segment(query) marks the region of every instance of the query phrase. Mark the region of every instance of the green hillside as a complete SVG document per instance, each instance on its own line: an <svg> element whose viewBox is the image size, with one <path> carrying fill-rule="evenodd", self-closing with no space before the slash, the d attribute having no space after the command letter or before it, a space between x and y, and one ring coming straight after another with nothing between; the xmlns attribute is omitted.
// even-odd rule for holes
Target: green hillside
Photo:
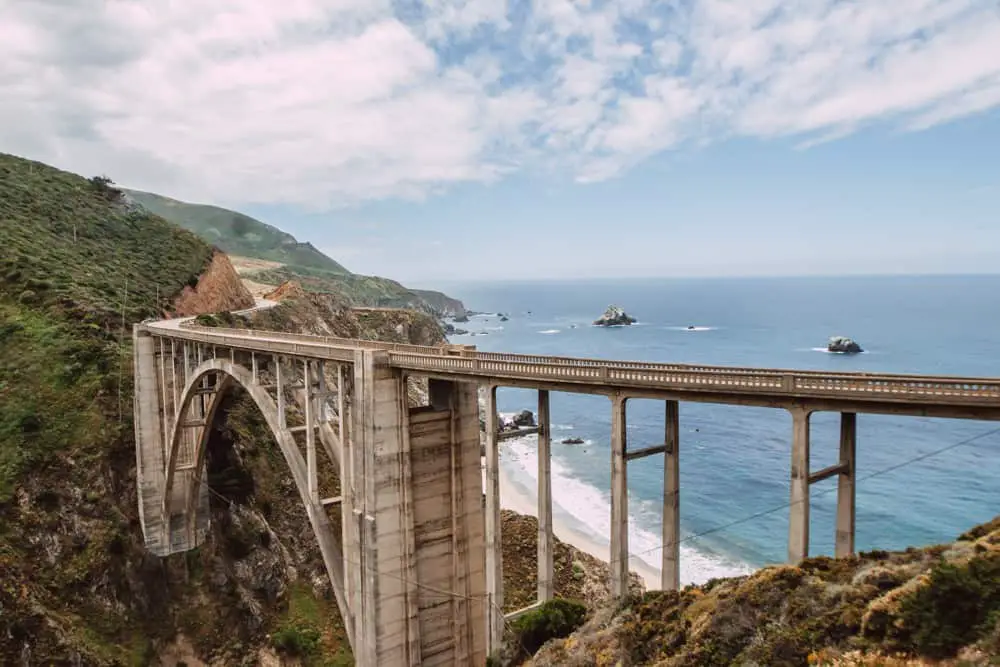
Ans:
<svg viewBox="0 0 1000 667"><path fill-rule="evenodd" d="M272 226L240 213L214 206L190 204L147 192L127 190L129 197L150 211L192 231L229 254L278 262L284 265L245 276L255 281L276 286L288 280L297 280L307 291L335 293L355 306L409 308L439 317L461 315L466 312L462 302L435 291L409 289L398 282L387 278L354 274L307 243L300 243L292 236Z"/></svg>
<svg viewBox="0 0 1000 667"><path fill-rule="evenodd" d="M322 270L337 274L349 273L344 267L319 251L309 243L300 243L290 234L246 215L215 206L186 203L151 193L127 190L127 195L151 212L194 232L228 254L269 260L286 264Z"/></svg>
<svg viewBox="0 0 1000 667"><path fill-rule="evenodd" d="M186 284L193 284L211 256L212 248L194 235L144 211L129 208L120 199L120 193L102 181L87 179L37 163L0 153L0 247L4 247L0 267L0 501L6 498L21 472L38 463L68 443L86 450L115 435L92 426L100 420L101 408L112 402L117 412L118 366L126 350L119 350L119 341L130 336L132 323L151 316Z"/></svg>
<svg viewBox="0 0 1000 667"><path fill-rule="evenodd" d="M213 254L211 246L193 234L143 210L130 207L109 181L85 178L21 158L0 153L0 369L0 609L0 656L17 656L30 638L32 664L64 664L71 653L78 656L76 664L138 664L160 627L169 628L166 608L140 610L155 586L162 601L167 593L162 574L143 573L138 565L146 560L137 526L132 415L131 329L134 323L154 315L188 284L194 285Z"/></svg>

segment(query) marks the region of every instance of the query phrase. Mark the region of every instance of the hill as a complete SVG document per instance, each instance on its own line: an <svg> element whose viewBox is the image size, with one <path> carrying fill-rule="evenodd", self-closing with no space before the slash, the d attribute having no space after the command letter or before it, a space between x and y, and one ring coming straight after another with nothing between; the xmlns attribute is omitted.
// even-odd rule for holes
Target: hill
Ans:
<svg viewBox="0 0 1000 667"><path fill-rule="evenodd" d="M319 251L309 243L300 243L291 234L241 213L214 206L186 203L155 194L132 190L124 190L129 197L149 211L191 231L228 254L264 259L294 266L316 269L335 274L350 274L343 266Z"/></svg>
<svg viewBox="0 0 1000 667"><path fill-rule="evenodd" d="M409 308L441 318L465 314L465 308L461 301L435 291L410 289L391 279L354 274L307 243L300 243L291 235L273 226L237 212L214 206L192 204L141 191L127 190L128 197L150 211L192 231L229 254L248 258L266 260L280 265L241 271L245 277L259 283L275 286L292 279L298 282L308 291L335 293L355 306Z"/></svg>

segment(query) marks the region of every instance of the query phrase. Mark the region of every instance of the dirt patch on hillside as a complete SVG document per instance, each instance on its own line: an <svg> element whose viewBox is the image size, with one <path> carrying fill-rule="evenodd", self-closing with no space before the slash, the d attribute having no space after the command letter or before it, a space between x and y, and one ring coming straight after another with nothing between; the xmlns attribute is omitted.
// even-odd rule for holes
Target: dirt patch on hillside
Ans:
<svg viewBox="0 0 1000 667"><path fill-rule="evenodd" d="M246 275L261 271L274 269L282 267L282 263L268 260L239 256L230 256L229 258L235 270L241 275Z"/></svg>
<svg viewBox="0 0 1000 667"><path fill-rule="evenodd" d="M264 298L274 301L280 302L285 300L300 299L306 296L305 292L297 281L286 281L277 288L265 293Z"/></svg>
<svg viewBox="0 0 1000 667"><path fill-rule="evenodd" d="M174 302L174 316L177 317L243 309L252 307L255 303L253 297L243 284L227 255L217 251L213 256L207 268L201 275L194 286L186 286Z"/></svg>

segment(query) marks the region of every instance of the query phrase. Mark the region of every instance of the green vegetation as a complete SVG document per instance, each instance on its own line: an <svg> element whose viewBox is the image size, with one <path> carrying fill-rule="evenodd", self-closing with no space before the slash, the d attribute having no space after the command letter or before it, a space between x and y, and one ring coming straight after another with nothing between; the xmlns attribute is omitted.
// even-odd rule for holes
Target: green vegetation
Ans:
<svg viewBox="0 0 1000 667"><path fill-rule="evenodd" d="M914 653L935 658L950 658L961 648L994 632L1000 622L1000 552L994 551L977 556L962 564L939 563L930 573L930 581L900 604L898 634L900 647Z"/></svg>
<svg viewBox="0 0 1000 667"><path fill-rule="evenodd" d="M557 598L543 603L538 607L515 619L511 624L514 644L527 654L522 656L528 658L550 639L566 637L583 624L587 616L587 607L579 601Z"/></svg>
<svg viewBox="0 0 1000 667"><path fill-rule="evenodd" d="M87 664L146 664L165 610L134 616L121 608L146 586L141 575L128 570L128 562L143 550L131 522L135 512L134 493L127 481L134 472L131 330L134 323L159 314L185 285L194 284L214 251L201 239L148 212L129 207L108 177L85 178L13 156L0 154L0 313L0 510L4 517L0 531L0 579L12 585L0 587L0 655L17 655L26 636L32 638L32 662L59 664L73 651Z"/></svg>
<svg viewBox="0 0 1000 667"><path fill-rule="evenodd" d="M535 665L633 664L682 666L763 665L789 667L804 665L906 665L910 659L946 659L967 667L1000 664L1000 521L967 532L957 543L893 553L878 551L843 559L811 558L798 565L766 568L746 577L715 580L677 592L654 591L634 598L621 610L605 609L567 640L546 646L535 658Z"/></svg>
<svg viewBox="0 0 1000 667"><path fill-rule="evenodd" d="M229 254L278 262L284 266L253 273L250 277L255 281L276 286L288 280L296 280L308 291L339 294L354 306L409 308L437 316L463 314L465 310L461 302L434 291L409 289L397 282L386 278L354 274L307 243L300 243L292 236L272 226L240 213L218 207L185 203L154 194L128 190L128 195L146 209L195 233Z"/></svg>
<svg viewBox="0 0 1000 667"><path fill-rule="evenodd" d="M107 444L131 436L131 362L129 354L132 323L157 314L184 285L193 282L211 257L212 249L200 239L147 212L129 209L121 203L120 193L106 177L86 179L39 164L0 153L0 247L4 247L0 269L0 502L7 500L25 470L41 471L56 454L78 453L84 462L97 463L106 453Z"/></svg>
<svg viewBox="0 0 1000 667"><path fill-rule="evenodd" d="M265 223L243 214L215 206L186 203L151 193L128 190L128 195L149 211L195 233L229 254L264 259L305 268L310 268L340 274L349 274L345 268L319 251L308 243L300 243L291 235Z"/></svg>
<svg viewBox="0 0 1000 667"><path fill-rule="evenodd" d="M293 584L288 591L288 608L284 616L279 622L278 629L271 633L271 643L277 650L286 655L300 658L307 667L345 667L354 664L352 655L344 644L343 629L337 620L338 613L335 605L328 604L318 598L307 588L301 584Z"/></svg>

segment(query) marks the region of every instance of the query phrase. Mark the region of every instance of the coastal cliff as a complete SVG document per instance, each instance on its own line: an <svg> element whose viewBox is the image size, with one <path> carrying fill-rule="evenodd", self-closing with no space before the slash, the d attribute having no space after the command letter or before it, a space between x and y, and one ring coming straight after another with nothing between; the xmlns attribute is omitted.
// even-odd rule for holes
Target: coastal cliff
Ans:
<svg viewBox="0 0 1000 667"><path fill-rule="evenodd" d="M994 665L1000 656L1000 519L962 534L955 543L897 552L874 551L843 559L811 558L796 566L768 567L746 577L715 580L677 592L649 592L621 606L604 608L568 638L550 642L537 653L530 664L540 667L599 665L659 665L665 667L730 665L894 667L937 664L968 667Z"/></svg>

